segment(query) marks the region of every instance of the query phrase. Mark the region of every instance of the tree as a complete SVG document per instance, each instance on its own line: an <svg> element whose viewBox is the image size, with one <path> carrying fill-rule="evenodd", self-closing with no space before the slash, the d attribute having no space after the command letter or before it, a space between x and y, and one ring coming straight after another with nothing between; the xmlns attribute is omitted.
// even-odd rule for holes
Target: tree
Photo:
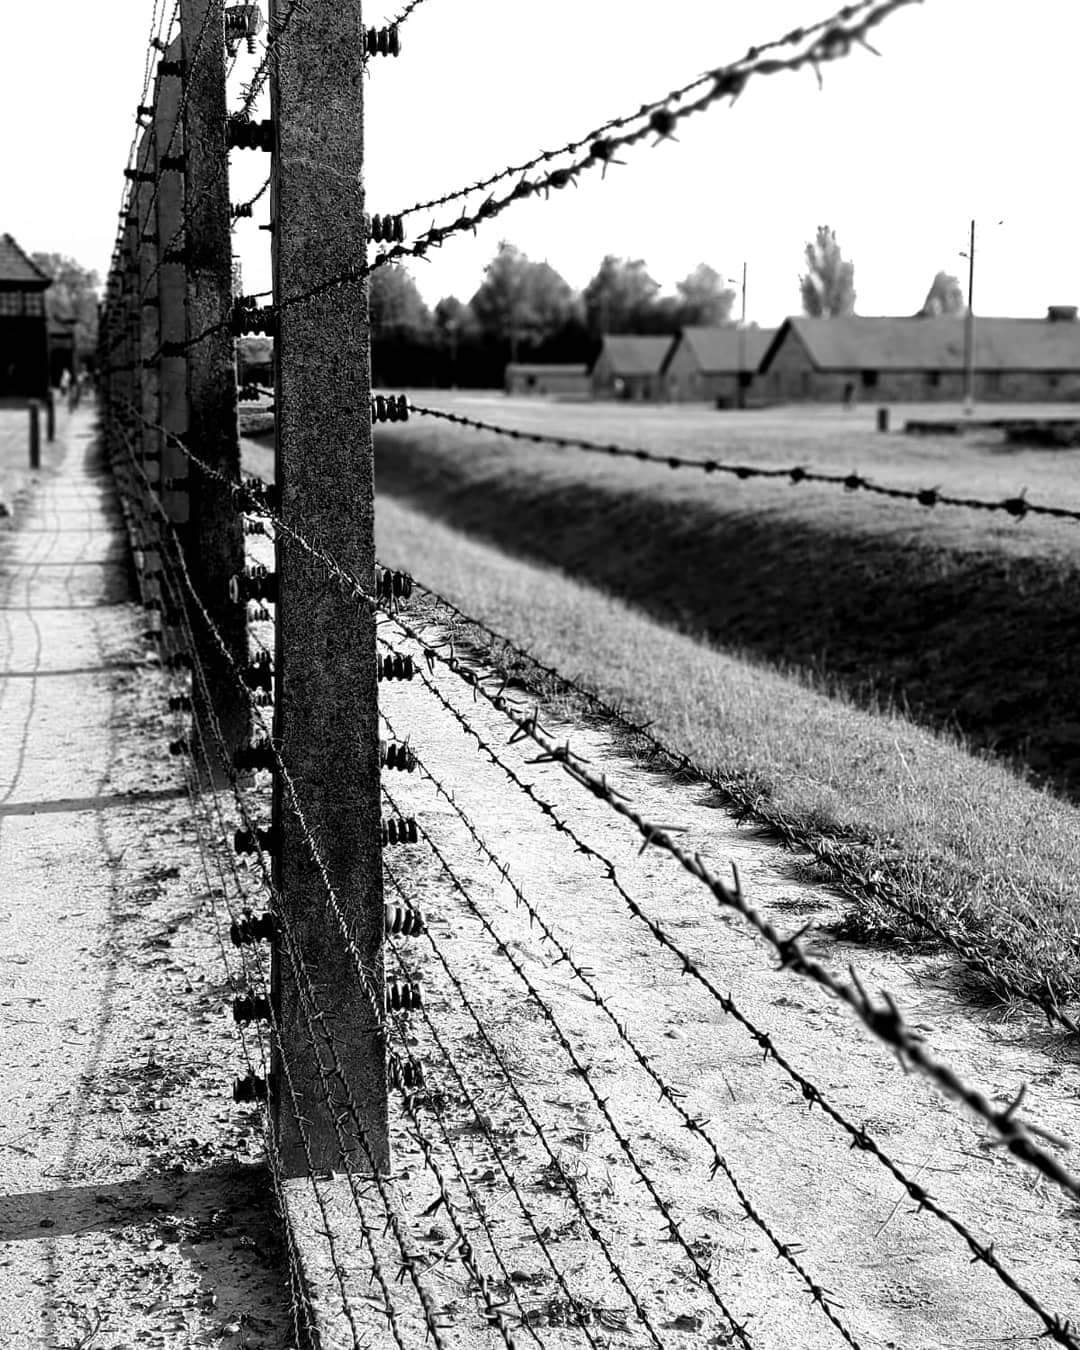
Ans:
<svg viewBox="0 0 1080 1350"><path fill-rule="evenodd" d="M736 293L726 285L720 274L708 264L700 263L690 274L676 285L678 297L677 304L678 326L698 325L711 326L723 324L729 320Z"/></svg>
<svg viewBox="0 0 1080 1350"><path fill-rule="evenodd" d="M590 333L597 337L607 333L630 333L648 330L660 287L649 274L645 263L642 259L631 260L606 254L597 272L587 285L582 295L586 323Z"/></svg>
<svg viewBox="0 0 1080 1350"><path fill-rule="evenodd" d="M372 270L369 282L369 304L372 329L375 337L410 337L418 339L431 336L433 326L432 315L407 269L393 264Z"/></svg>
<svg viewBox="0 0 1080 1350"><path fill-rule="evenodd" d="M96 350L98 326L97 310L100 281L97 272L83 268L76 260L60 253L38 253L31 254L33 262L52 279L52 284L45 294L46 315L50 323L63 327L74 326L75 341L79 352L84 356Z"/></svg>
<svg viewBox="0 0 1080 1350"><path fill-rule="evenodd" d="M509 242L502 241L495 256L486 267L483 281L470 302L470 307L485 337L510 344L510 359L516 361L520 342L526 341L536 345L562 326L574 312L575 300L573 291L559 273L547 263L535 263Z"/></svg>
<svg viewBox="0 0 1080 1350"><path fill-rule="evenodd" d="M940 270L935 276L922 306L918 313L917 317L936 317L946 315L963 315L967 308L962 287L957 277Z"/></svg>
<svg viewBox="0 0 1080 1350"><path fill-rule="evenodd" d="M827 225L818 226L815 240L807 244L805 252L807 272L799 279L804 312L811 317L833 317L853 314L855 298L853 264L844 260L833 230Z"/></svg>

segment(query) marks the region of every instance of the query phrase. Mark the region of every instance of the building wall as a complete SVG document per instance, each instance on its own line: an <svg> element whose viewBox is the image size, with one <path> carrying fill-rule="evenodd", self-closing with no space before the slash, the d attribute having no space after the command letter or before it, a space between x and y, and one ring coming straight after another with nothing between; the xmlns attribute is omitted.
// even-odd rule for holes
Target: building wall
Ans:
<svg viewBox="0 0 1080 1350"><path fill-rule="evenodd" d="M609 360L603 352L593 367L590 382L593 395L600 398L611 398L629 401L662 401L665 397L666 383L662 374L633 375L617 374L612 368Z"/></svg>
<svg viewBox="0 0 1080 1350"><path fill-rule="evenodd" d="M528 395L565 395L586 396L590 391L590 383L587 371L577 374L566 372L535 372L507 371L505 386L507 394Z"/></svg>
<svg viewBox="0 0 1080 1350"><path fill-rule="evenodd" d="M680 342L667 365L664 382L665 394L668 400L682 402L705 402L714 405L738 407L740 380L738 371L708 372L701 370L688 344ZM757 392L757 379L754 371L744 371L744 398L748 399Z"/></svg>
<svg viewBox="0 0 1080 1350"><path fill-rule="evenodd" d="M756 380L757 392L771 402L843 402L848 391L855 402L957 402L964 398L965 382L964 371L819 371L814 367L805 348L793 333L788 334L776 353L767 373ZM1080 369L1065 371L975 371L974 396L981 402L1058 402L1080 401Z"/></svg>

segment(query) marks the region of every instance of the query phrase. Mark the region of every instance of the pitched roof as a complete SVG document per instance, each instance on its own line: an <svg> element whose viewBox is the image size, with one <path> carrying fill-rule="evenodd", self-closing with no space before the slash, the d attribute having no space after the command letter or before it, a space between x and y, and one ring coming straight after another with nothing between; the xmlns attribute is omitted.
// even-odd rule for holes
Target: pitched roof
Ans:
<svg viewBox="0 0 1080 1350"><path fill-rule="evenodd" d="M740 329L734 324L719 326L688 326L683 329L679 341L687 346L698 368L705 373L734 373L740 370L757 369L777 330L751 327ZM675 354L673 348L668 364Z"/></svg>
<svg viewBox="0 0 1080 1350"><path fill-rule="evenodd" d="M15 283L26 285L48 286L52 284L50 279L23 251L9 233L0 234L0 283Z"/></svg>
<svg viewBox="0 0 1080 1350"><path fill-rule="evenodd" d="M673 337L666 336L605 335L599 360L607 357L613 374L619 376L659 374L665 358L673 343Z"/></svg>
<svg viewBox="0 0 1080 1350"><path fill-rule="evenodd" d="M813 364L821 370L962 370L964 363L964 320L963 316L936 317L839 317L820 319L799 316L786 319L762 359L761 370L767 370L780 345L792 331L804 345ZM1080 368L1080 323L1042 319L977 317L975 325L975 364L981 370L1062 370Z"/></svg>

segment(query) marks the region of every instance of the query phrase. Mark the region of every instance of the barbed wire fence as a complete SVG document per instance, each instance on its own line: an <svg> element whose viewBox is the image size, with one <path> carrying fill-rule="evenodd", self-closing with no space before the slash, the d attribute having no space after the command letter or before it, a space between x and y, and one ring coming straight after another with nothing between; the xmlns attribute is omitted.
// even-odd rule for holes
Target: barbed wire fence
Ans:
<svg viewBox="0 0 1080 1350"><path fill-rule="evenodd" d="M874 28L912 0L861 0L810 26L795 29L574 141L387 216L364 217L338 185L363 181L362 78L371 60L401 52L400 30L423 0L412 0L384 28L364 28L358 10L319 0L272 0L265 25L257 5L205 0L157 0L101 330L102 425L124 511L143 603L154 612L174 723L170 749L180 760L237 1025L242 1068L233 1097L260 1110L270 1179L284 1220L296 1335L317 1335L294 1187L308 1187L333 1276L333 1315L354 1350L368 1342L371 1304L396 1346L451 1344L455 1317L436 1293L437 1263L420 1251L394 1178L394 1149L408 1147L453 1234L451 1246L480 1324L509 1349L547 1340L461 1143L461 1119L482 1141L577 1331L598 1350L609 1326L634 1329L661 1350L672 1342L622 1256L622 1239L563 1156L494 1031L469 967L430 923L409 861L422 856L447 900L468 917L584 1092L718 1328L716 1343L757 1345L755 1326L687 1231L664 1174L616 1109L556 1000L544 994L479 888L426 819L409 814L393 775L415 774L492 870L670 1115L812 1303L826 1334L859 1348L857 1320L772 1219L706 1119L693 1113L592 972L557 933L528 877L519 876L492 837L377 695L381 681L410 681L557 836L568 841L651 944L656 959L687 975L857 1152L872 1160L1034 1315L1041 1336L1080 1350L1078 1331L810 1078L632 890L581 822L532 784L468 708L471 700L632 830L759 936L783 969L820 987L901 1060L963 1106L1015 1158L1076 1202L1080 1181L1059 1158L1064 1141L1021 1115L1023 1093L1001 1108L930 1051L887 992L871 998L855 970L838 976L754 909L736 874L727 883L549 729L538 707L510 691L498 653L511 652L624 724L676 767L710 776L596 696L402 572L378 566L373 544L372 422L439 416L479 432L715 474L831 484L915 503L1078 519L1080 514L1015 498L989 502L881 486L860 477L737 465L517 430L371 394L365 282L372 269L424 253L530 198L560 190L643 143L668 140L681 120L738 97L750 79L825 65L869 44ZM549 1167L594 1258L627 1301L627 1321L598 1325L519 1171L520 1152L498 1136L482 1100L490 1083L512 1104L517 1125ZM275 336L276 475L272 485L242 476L233 338L252 331ZM238 299L232 295L230 229L269 195L274 291ZM229 149L268 152L271 173L249 200L229 205ZM371 1287L359 1297L334 1211L344 1194ZM227 111L226 79L242 43L259 59L234 112ZM405 241L407 217L449 207L458 212ZM461 626L495 644L494 654L455 645ZM453 1031L459 1017L473 1029L482 1069ZM424 993L428 961L447 997L437 1008ZM339 173L323 175L308 155L313 138ZM1075 1031L1051 989L1039 1006ZM269 88L271 118L251 121L262 90Z"/></svg>

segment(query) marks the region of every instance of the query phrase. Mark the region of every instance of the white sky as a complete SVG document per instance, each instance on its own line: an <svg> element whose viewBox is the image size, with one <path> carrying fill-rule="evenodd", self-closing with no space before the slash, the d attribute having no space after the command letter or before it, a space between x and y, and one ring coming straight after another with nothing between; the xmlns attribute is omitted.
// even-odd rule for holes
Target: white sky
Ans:
<svg viewBox="0 0 1080 1350"><path fill-rule="evenodd" d="M871 37L882 57L861 50L826 68L820 93L811 72L755 79L733 109L723 104L682 124L678 143L636 147L601 181L597 172L545 202L523 202L411 268L426 299L471 295L500 239L509 238L534 259L548 259L576 289L585 285L605 252L644 259L666 290L701 260L732 277L749 263L749 319L769 325L798 310L803 248L819 223L831 224L855 270L857 310L865 314L912 313L940 268L965 276L968 221L978 218L976 310L984 314L1042 315L1048 303L1080 302L1077 53L1080 49L1080 2L1065 0L926 0L891 17ZM374 61L366 88L368 204L371 211L393 211L565 142L768 39L840 8L835 0L426 0L402 29L403 55ZM154 0L0 0L0 231L11 232L26 250L62 251L103 272L111 252ZM234 235L248 292L269 285L269 236L246 222ZM265 154L233 152L233 199L251 195L269 168ZM401 6L390 1L364 6L364 22L377 25Z"/></svg>

